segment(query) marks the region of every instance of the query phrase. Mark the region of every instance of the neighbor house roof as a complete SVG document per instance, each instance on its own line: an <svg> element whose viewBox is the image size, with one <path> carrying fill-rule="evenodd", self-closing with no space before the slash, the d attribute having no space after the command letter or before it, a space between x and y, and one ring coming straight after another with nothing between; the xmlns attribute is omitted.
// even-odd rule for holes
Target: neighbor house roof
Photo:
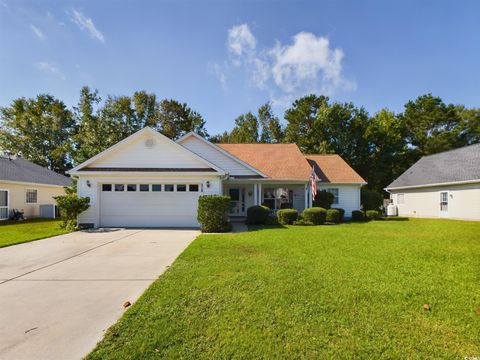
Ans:
<svg viewBox="0 0 480 360"><path fill-rule="evenodd" d="M471 181L480 180L480 143L461 148L423 157L401 175L387 187L387 189L422 186L426 186L436 184Z"/></svg>
<svg viewBox="0 0 480 360"><path fill-rule="evenodd" d="M366 181L347 164L339 155L333 154L321 154L317 155L305 155L310 165L315 167L316 174L322 182L341 183L366 183Z"/></svg>
<svg viewBox="0 0 480 360"><path fill-rule="evenodd" d="M307 180L311 172L311 167L306 160L304 156L296 144L215 144L246 163L257 169L269 177L273 179Z"/></svg>
<svg viewBox="0 0 480 360"><path fill-rule="evenodd" d="M71 179L48 169L21 158L11 158L0 156L0 181L34 183L61 186L71 186Z"/></svg>

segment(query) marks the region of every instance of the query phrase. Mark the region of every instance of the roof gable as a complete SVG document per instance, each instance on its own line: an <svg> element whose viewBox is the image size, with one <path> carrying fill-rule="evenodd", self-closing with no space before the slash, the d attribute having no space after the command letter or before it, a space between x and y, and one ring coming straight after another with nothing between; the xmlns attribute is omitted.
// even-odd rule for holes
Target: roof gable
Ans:
<svg viewBox="0 0 480 360"><path fill-rule="evenodd" d="M461 148L423 157L408 169L388 186L387 189L399 188L417 186L425 186L435 184L480 180L480 144L476 144Z"/></svg>
<svg viewBox="0 0 480 360"><path fill-rule="evenodd" d="M296 144L256 144L218 144L218 146L265 174L272 179L297 180L307 180L311 172L311 168L304 156Z"/></svg>
<svg viewBox="0 0 480 360"><path fill-rule="evenodd" d="M20 158L10 158L0 157L0 181L29 183L44 184L58 186L71 186L71 179L27 160Z"/></svg>
<svg viewBox="0 0 480 360"><path fill-rule="evenodd" d="M233 177L238 176L255 176L268 177L257 169L216 145L205 139L199 135L193 132L191 132L176 141L186 148L218 166Z"/></svg>
<svg viewBox="0 0 480 360"><path fill-rule="evenodd" d="M315 171L317 175L322 182L335 183L356 183L365 184L366 182L362 177L351 168L349 164L344 161L338 154L316 154L314 155L305 155L305 156L312 167L315 166Z"/></svg>
<svg viewBox="0 0 480 360"><path fill-rule="evenodd" d="M73 174L79 171L95 171L111 171L121 169L125 169L125 171L139 171L147 169L151 171L167 171L171 172L176 170L181 171L186 171L190 169L193 171L199 171L203 170L207 172L214 171L223 174L223 170L173 141L165 136L152 129L147 127L137 132L81 164L70 171Z"/></svg>

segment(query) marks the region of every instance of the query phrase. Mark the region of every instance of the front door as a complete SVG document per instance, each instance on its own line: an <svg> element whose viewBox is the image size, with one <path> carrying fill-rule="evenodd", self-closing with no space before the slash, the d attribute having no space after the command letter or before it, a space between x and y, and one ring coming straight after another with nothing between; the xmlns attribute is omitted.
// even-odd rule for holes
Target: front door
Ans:
<svg viewBox="0 0 480 360"><path fill-rule="evenodd" d="M241 216L245 215L245 188L236 187L234 188L229 188L230 204L230 215L237 216Z"/></svg>
<svg viewBox="0 0 480 360"><path fill-rule="evenodd" d="M440 192L440 211L439 216L443 218L447 218L448 216L448 192Z"/></svg>
<svg viewBox="0 0 480 360"><path fill-rule="evenodd" d="M8 200L9 202L8 190L0 190L0 220L8 219L9 217L9 207Z"/></svg>

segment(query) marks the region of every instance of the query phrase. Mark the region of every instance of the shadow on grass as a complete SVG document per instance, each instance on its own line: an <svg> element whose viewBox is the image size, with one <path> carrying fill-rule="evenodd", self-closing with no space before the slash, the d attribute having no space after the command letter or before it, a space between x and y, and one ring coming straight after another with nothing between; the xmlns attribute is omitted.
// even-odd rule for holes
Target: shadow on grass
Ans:
<svg viewBox="0 0 480 360"><path fill-rule="evenodd" d="M247 225L248 227L248 231L258 231L270 229L287 229L287 227L283 225L278 224L276 225Z"/></svg>

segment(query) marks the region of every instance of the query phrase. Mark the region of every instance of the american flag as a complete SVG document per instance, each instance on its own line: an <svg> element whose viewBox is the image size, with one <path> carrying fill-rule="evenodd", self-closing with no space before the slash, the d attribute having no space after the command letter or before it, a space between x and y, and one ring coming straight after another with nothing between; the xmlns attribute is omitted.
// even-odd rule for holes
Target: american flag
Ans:
<svg viewBox="0 0 480 360"><path fill-rule="evenodd" d="M319 180L317 175L316 174L315 170L315 166L313 166L310 178L311 185L312 201L314 201L317 194L317 181Z"/></svg>

